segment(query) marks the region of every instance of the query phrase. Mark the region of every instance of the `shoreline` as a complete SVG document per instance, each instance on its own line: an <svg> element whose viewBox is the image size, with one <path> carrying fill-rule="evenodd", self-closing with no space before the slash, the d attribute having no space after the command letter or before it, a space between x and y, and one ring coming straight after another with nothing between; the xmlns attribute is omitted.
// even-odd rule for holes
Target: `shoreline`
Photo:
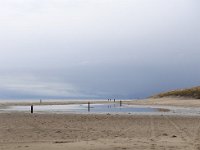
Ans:
<svg viewBox="0 0 200 150"><path fill-rule="evenodd" d="M104 100L44 100L44 102L43 100L41 104L40 101L0 101L0 106L16 106L20 105L21 106L38 105L62 105L79 104L87 104L89 102L92 104L96 104L109 103L113 103L113 99L112 101ZM123 100L123 102L128 102L133 100ZM116 103L119 103L120 101L121 100L116 100Z"/></svg>
<svg viewBox="0 0 200 150"><path fill-rule="evenodd" d="M94 112L87 113L87 112L66 111L54 111L50 112L46 111L42 111L42 110L34 112L34 113L39 114L55 114L53 113L62 114L102 114L107 115L105 114L116 115L114 114L123 115L155 115L157 116L162 115L166 115L171 116L169 115L176 116L200 116L200 100L193 99L187 100L189 99L168 98L164 98L160 99L154 99L134 100L123 100L122 102L130 108L132 107L135 108L150 108L160 110L157 112L124 112ZM74 101L70 100L64 101L51 101L45 100L47 101L42 101L42 103L38 102L15 102L6 102L8 101L0 102L0 113L15 113L19 112L17 111L8 111L6 112L6 107L13 106L28 106L33 105L37 106L60 105L87 104L89 100L82 100ZM89 102L91 103L89 104L114 104L114 102L113 101L101 100L94 100ZM118 99L115 103L120 103ZM27 111L23 113L30 113Z"/></svg>
<svg viewBox="0 0 200 150"><path fill-rule="evenodd" d="M184 98L170 97L168 98L158 98L140 99L121 99L121 101L124 103L122 104L133 105L150 105L167 106L186 107L200 107L200 99L194 99ZM92 104L112 103L114 103L113 99L112 101L111 101L100 99L95 100L93 99L78 99L72 100L70 99L66 100L62 100L58 99L60 100L42 100L42 103L40 103L40 100L0 100L0 106L16 106L21 105L19 106L34 105L60 105L79 104L86 104L89 102ZM120 103L120 100L117 99L116 98L116 103Z"/></svg>

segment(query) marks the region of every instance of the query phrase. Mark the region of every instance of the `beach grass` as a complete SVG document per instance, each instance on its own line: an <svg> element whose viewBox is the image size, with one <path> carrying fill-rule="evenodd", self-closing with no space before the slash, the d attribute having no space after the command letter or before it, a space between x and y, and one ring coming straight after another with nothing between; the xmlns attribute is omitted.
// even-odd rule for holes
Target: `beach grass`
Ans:
<svg viewBox="0 0 200 150"><path fill-rule="evenodd" d="M200 86L199 86L197 87L196 87L184 89L175 90L162 93L152 96L151 98L156 98L171 97L185 97L189 98L200 99Z"/></svg>

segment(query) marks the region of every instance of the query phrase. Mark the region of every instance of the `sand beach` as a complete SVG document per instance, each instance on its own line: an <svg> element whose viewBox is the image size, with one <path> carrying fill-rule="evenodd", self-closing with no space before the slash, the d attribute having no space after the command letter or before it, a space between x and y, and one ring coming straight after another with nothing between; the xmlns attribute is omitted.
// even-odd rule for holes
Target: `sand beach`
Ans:
<svg viewBox="0 0 200 150"><path fill-rule="evenodd" d="M81 149L92 149L96 150L105 149L136 149L140 150L145 149L153 149L158 150L171 149L188 149L188 150L200 148L199 139L200 141L200 117L160 116L132 116L110 115L58 115L54 114L50 115L42 114L22 114L0 114L0 144L1 150L37 150L48 149L50 150L57 149L61 150L68 149L76 150Z"/></svg>
<svg viewBox="0 0 200 150"><path fill-rule="evenodd" d="M200 149L200 116L174 115L146 115L139 114L135 115L111 114L40 114L33 114L20 112L12 113L0 113L0 150L43 150L45 149L52 150L56 149L61 150L69 149L74 150L82 149L89 150L122 150L126 149L147 150L165 150L167 149L172 150L183 149L192 150L192 149L196 150ZM146 100L138 102L136 101L126 101L130 105L134 104L143 105L152 104L153 99L147 102ZM8 103L1 104L2 107L8 106ZM191 106L187 105L183 105L186 107L194 107L193 103ZM170 105L168 104L174 100L169 100L169 101L166 105ZM156 100L159 105L158 101L162 101L161 100ZM179 107L183 107L182 103ZM178 101L176 98L174 101Z"/></svg>

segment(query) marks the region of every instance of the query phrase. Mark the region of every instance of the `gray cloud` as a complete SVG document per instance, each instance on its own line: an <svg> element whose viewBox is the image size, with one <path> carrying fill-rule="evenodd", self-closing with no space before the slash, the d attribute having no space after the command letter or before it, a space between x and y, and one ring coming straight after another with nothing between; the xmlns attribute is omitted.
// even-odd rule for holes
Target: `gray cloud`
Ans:
<svg viewBox="0 0 200 150"><path fill-rule="evenodd" d="M31 0L9 0L0 2L0 97L6 98L21 97L36 97L85 98L105 98L109 97L128 98L132 98L145 97L161 91L172 89L200 85L199 76L200 72L198 68L200 52L200 22L198 18L200 13L198 8L199 2L196 0L171 0L167 1L161 0L100 0L43 0L39 1Z"/></svg>

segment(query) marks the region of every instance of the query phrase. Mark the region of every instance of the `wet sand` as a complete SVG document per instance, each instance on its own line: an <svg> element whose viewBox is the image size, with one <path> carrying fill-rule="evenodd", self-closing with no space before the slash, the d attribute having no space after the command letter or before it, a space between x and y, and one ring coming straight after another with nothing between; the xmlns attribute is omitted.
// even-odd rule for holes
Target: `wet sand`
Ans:
<svg viewBox="0 0 200 150"><path fill-rule="evenodd" d="M171 106L190 107L200 107L200 99L180 98L174 97L168 98L155 98L157 99L152 98L148 99L130 100L124 100L122 99L123 104L136 105L156 105ZM21 105L19 106L36 105L59 105L78 104L86 104L89 102L91 102L91 104L95 104L100 103L98 104L107 103L113 103L113 99L112 101L102 100L70 100L72 101L66 100L43 100L41 104L39 100L38 101L32 100L34 101L28 100L30 101L0 101L0 109L1 107L10 106L16 106ZM120 100L118 99L117 98L116 103L120 103Z"/></svg>

